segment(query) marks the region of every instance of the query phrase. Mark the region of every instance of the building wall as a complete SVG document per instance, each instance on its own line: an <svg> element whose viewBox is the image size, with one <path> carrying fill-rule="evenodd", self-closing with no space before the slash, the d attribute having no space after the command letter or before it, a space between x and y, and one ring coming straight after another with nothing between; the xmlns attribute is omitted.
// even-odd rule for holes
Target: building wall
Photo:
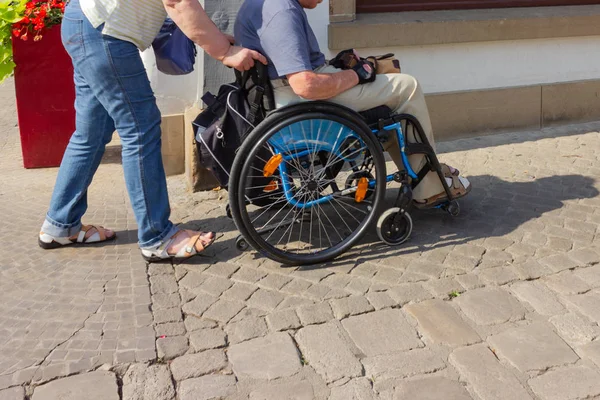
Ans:
<svg viewBox="0 0 600 400"><path fill-rule="evenodd" d="M596 79L600 79L600 36L585 37L469 43L446 45L438 45L357 49L360 54L366 56L392 52L400 59L403 72L409 73L419 79L426 93L442 93L446 92L509 87ZM329 22L328 6L329 0L325 0L316 9L308 11L309 18L323 52L329 57L336 55L328 50L327 26Z"/></svg>

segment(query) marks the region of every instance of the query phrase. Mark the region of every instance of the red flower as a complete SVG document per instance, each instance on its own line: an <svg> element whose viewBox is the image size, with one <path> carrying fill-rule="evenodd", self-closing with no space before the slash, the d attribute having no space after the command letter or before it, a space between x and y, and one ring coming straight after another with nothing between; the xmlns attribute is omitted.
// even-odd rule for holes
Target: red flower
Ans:
<svg viewBox="0 0 600 400"><path fill-rule="evenodd" d="M26 9L28 10L32 10L36 5L34 1L29 1L26 5Z"/></svg>
<svg viewBox="0 0 600 400"><path fill-rule="evenodd" d="M20 38L21 33L21 29L19 28L14 28L12 31L13 35L18 38L19 36Z"/></svg>

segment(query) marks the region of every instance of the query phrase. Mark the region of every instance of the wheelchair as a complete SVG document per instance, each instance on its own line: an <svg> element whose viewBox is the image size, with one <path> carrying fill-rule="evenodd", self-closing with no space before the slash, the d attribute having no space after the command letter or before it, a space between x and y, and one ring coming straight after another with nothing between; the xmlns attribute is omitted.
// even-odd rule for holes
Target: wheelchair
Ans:
<svg viewBox="0 0 600 400"><path fill-rule="evenodd" d="M437 172L448 198L436 206L455 216L459 214L460 208L445 179L439 162L419 122L414 116L406 114L394 115L388 107L382 106L362 112L357 112L340 105L324 101L303 102L275 109L274 95L268 79L264 88L265 117L248 135L239 147L230 173L228 214L232 217L240 233L236 240L236 247L243 252L251 247L264 256L283 264L294 265L318 264L331 260L348 250L359 241L375 221L378 237L387 245L399 245L407 241L412 232L413 222L409 212L413 203L412 191L430 170ZM392 135L396 136L405 170L387 174L383 145ZM400 189L394 206L382 212L386 188L389 182L400 182ZM407 160L410 154L424 154L427 162L421 170L415 172ZM412 130L417 143L407 143L405 134Z"/></svg>

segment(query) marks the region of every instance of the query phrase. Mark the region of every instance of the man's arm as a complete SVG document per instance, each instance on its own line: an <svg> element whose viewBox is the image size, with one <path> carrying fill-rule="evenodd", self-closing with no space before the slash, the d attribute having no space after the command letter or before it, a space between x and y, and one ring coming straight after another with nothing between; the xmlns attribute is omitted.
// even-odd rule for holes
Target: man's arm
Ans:
<svg viewBox="0 0 600 400"><path fill-rule="evenodd" d="M235 68L239 70L248 70L254 66L254 59L267 64L266 58L258 52L237 46L233 46L230 42L230 38L221 32L208 16L200 4L198 0L163 0L166 11L176 24L184 33L188 37L202 48L212 57L222 62L227 66Z"/></svg>
<svg viewBox="0 0 600 400"><path fill-rule="evenodd" d="M359 83L359 79L357 73L352 70L344 70L333 74L321 73L316 73L312 71L303 71L287 75L288 82L295 93L302 98L309 100L325 100L334 97L347 90L355 86Z"/></svg>

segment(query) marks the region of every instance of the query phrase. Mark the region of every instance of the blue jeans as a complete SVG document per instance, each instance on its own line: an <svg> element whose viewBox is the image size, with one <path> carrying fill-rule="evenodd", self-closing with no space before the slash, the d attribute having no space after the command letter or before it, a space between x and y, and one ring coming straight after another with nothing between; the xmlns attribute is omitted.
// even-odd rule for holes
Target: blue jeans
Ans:
<svg viewBox="0 0 600 400"><path fill-rule="evenodd" d="M166 180L161 154L161 116L137 47L132 43L101 34L102 26L95 29L82 12L78 0L72 0L67 7L62 24L62 41L73 62L76 93L76 130L70 140L61 164L49 209L41 231L54 236L70 236L78 233L81 227L81 219L87 208L87 190L104 154L106 144L110 142L113 132L117 129L122 145L122 160L126 185L137 223L140 248L156 245L175 231L173 224L169 221L170 211Z"/></svg>

